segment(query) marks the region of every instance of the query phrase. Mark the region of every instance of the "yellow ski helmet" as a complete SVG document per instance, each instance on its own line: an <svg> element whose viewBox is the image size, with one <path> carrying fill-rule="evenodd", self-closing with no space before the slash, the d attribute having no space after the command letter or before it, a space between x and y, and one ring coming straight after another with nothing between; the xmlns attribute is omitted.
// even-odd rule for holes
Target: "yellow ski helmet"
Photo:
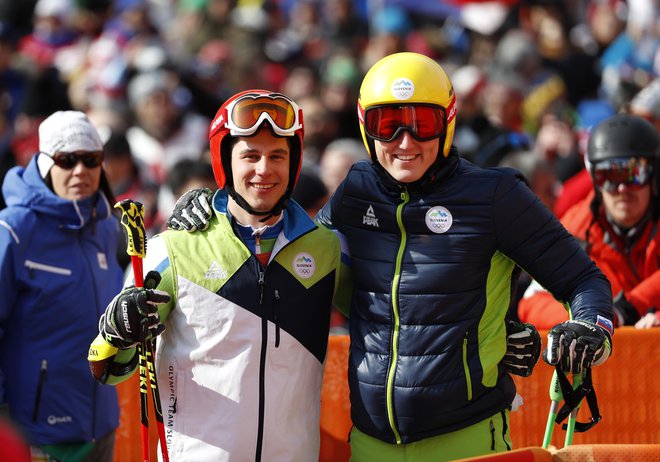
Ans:
<svg viewBox="0 0 660 462"><path fill-rule="evenodd" d="M361 132L365 146L371 157L375 159L375 154L372 150L373 140L365 131L364 120L364 114L371 107L386 105L419 104L430 104L442 107L445 111L445 134L440 136L443 157L447 157L451 147L455 129L456 101L453 86L446 73L439 64L432 59L422 54L410 52L403 52L386 56L373 65L365 76L362 82L358 99L358 115Z"/></svg>

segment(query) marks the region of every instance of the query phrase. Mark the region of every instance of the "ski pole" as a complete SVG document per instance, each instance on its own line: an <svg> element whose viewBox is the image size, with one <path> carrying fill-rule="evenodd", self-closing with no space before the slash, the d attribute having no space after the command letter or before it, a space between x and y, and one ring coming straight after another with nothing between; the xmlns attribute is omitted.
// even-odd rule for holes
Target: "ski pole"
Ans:
<svg viewBox="0 0 660 462"><path fill-rule="evenodd" d="M147 395L148 381L151 387L158 432L162 454L165 462L169 461L164 431L164 425L157 381L154 365L155 359L151 340L138 343L140 385L141 437L143 461L149 462L148 421L148 399ZM128 199L115 204L115 208L121 209L121 223L127 231L127 253L131 258L133 272L136 287L144 287L143 265L142 260L146 255L146 235L144 225L144 208L141 203Z"/></svg>
<svg viewBox="0 0 660 462"><path fill-rule="evenodd" d="M149 340L143 343L146 347L146 355L147 367L150 378L150 383L154 407L154 412L156 419L161 450L164 462L169 462L168 453L164 428L164 423L160 398L155 368L155 354L153 346L153 340Z"/></svg>
<svg viewBox="0 0 660 462"><path fill-rule="evenodd" d="M554 428L559 410L559 405L564 398L556 369L551 380L550 391L551 405L542 446L544 449L548 449L551 442ZM577 416L581 402L581 400L575 408L571 410L566 427L566 434L564 446L568 446L572 444ZM577 389L583 381L583 374L573 374L573 381L572 385L573 390Z"/></svg>
<svg viewBox="0 0 660 462"><path fill-rule="evenodd" d="M547 450L551 442L556 418L559 408L559 404L563 399L560 386L557 377L557 373L555 369L551 382L549 392L550 394L551 404L546 426L542 447Z"/></svg>
<svg viewBox="0 0 660 462"><path fill-rule="evenodd" d="M569 416L567 424L565 441L564 446L570 446L572 443L574 434L575 426L577 420L577 416L582 400L576 407L576 408L572 410ZM573 388L576 389L582 382L583 378L583 374L573 374Z"/></svg>
<svg viewBox="0 0 660 462"><path fill-rule="evenodd" d="M150 462L148 428L149 424L148 411L147 380L146 369L147 369L145 353L143 343L141 342L137 345L137 349L139 357L139 362L138 366L139 372L140 411L141 423L141 433L142 455L143 462Z"/></svg>

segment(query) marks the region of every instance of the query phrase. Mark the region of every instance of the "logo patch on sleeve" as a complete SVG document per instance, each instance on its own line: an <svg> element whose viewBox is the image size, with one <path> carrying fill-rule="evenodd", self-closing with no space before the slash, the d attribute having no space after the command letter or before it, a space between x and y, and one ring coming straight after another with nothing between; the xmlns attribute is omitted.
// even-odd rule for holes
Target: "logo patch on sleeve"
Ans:
<svg viewBox="0 0 660 462"><path fill-rule="evenodd" d="M613 335L613 325L611 321L599 315L598 314L596 324L610 333L610 335Z"/></svg>
<svg viewBox="0 0 660 462"><path fill-rule="evenodd" d="M97 258L98 264L100 269L106 270L108 269L108 265L107 260L105 253L103 253L99 252L98 254L97 252Z"/></svg>

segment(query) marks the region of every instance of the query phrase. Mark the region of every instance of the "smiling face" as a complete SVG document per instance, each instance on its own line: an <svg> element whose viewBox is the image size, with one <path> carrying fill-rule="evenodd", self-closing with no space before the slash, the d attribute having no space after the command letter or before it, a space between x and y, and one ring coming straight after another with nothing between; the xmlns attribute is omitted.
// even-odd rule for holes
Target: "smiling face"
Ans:
<svg viewBox="0 0 660 462"><path fill-rule="evenodd" d="M55 164L51 167L50 172L53 190L59 197L70 200L80 200L91 196L99 189L101 173L101 165L91 168L85 166L82 161L78 161L72 169L65 169Z"/></svg>
<svg viewBox="0 0 660 462"><path fill-rule="evenodd" d="M264 128L259 130L253 137L239 137L231 149L231 165L234 189L255 211L266 212L272 210L285 193L289 182L290 156L289 143L286 138L274 136L269 129ZM260 227L265 223L260 223L261 216L251 214L242 208L230 198L228 206L231 213L241 224ZM277 221L278 217L272 217L265 224L271 224Z"/></svg>
<svg viewBox="0 0 660 462"><path fill-rule="evenodd" d="M651 198L651 185L640 186L633 186L623 183L618 185L617 189L612 192L608 192L602 188L601 189L603 204L614 221L623 228L630 228L636 225L644 216L650 206Z"/></svg>
<svg viewBox="0 0 660 462"><path fill-rule="evenodd" d="M438 155L439 147L439 138L428 141L417 141L406 131L405 131L392 141L386 142L374 140L376 157L378 161L393 178L402 183L411 183L419 180L436 160Z"/></svg>

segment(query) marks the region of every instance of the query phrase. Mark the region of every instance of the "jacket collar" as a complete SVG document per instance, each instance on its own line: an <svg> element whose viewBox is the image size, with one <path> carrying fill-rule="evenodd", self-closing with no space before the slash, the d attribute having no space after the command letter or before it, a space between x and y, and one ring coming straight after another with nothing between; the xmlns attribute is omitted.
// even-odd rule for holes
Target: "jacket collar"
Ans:
<svg viewBox="0 0 660 462"><path fill-rule="evenodd" d="M317 228L317 226L302 207L293 200L289 199L283 213L283 233L286 241L292 241L309 232ZM231 222L232 217L227 207L228 199L228 194L223 188L215 193L212 202L215 211L225 216Z"/></svg>

